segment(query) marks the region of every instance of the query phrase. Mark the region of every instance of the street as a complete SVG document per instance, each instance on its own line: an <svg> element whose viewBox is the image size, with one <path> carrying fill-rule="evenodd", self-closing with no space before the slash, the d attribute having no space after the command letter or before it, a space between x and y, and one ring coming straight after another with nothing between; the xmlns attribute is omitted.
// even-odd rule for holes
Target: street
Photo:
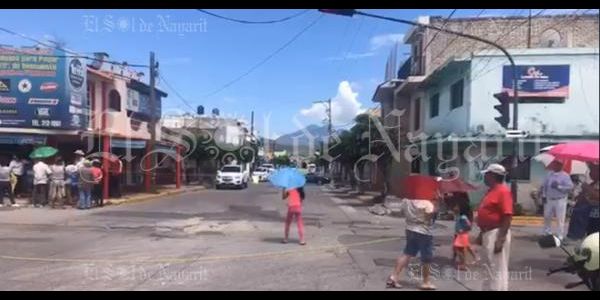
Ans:
<svg viewBox="0 0 600 300"><path fill-rule="evenodd" d="M404 221L399 218L375 216L367 212L367 205L315 186L309 186L304 206L307 246L298 245L296 226L292 225L289 244L282 244L284 215L286 208L279 191L266 184L252 185L246 190L205 190L140 202L85 211L37 209L29 208L0 211L0 290L385 290L385 281L404 245ZM563 290L564 284L578 280L575 275L563 274L545 275L548 268L560 266L566 257L559 249L540 250L534 240L539 228L513 227L510 290ZM450 245L454 228L453 222L441 221L436 224L433 273L438 290L481 290L481 277L487 275L484 267L472 267L470 271L457 273L452 269ZM406 277L405 290L415 290L418 286L417 259ZM580 286L574 290L586 290Z"/></svg>

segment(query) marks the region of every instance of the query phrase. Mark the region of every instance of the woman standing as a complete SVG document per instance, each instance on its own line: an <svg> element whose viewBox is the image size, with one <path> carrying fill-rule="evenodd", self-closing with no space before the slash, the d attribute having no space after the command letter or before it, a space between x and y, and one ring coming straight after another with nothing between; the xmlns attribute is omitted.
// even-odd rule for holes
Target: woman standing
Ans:
<svg viewBox="0 0 600 300"><path fill-rule="evenodd" d="M285 234L284 238L282 242L287 243L288 241L290 225L295 217L297 223L300 245L306 245L304 238L304 226L302 216L302 203L305 196L303 187L299 188L294 188L286 190L283 190L282 199L288 199L288 210L286 219L285 224Z"/></svg>

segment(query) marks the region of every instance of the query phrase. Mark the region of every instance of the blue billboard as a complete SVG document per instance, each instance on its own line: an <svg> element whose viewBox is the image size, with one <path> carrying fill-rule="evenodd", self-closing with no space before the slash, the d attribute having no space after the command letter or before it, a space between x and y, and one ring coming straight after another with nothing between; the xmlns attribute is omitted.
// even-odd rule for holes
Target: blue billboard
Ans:
<svg viewBox="0 0 600 300"><path fill-rule="evenodd" d="M569 94L570 72L570 65L517 65L517 80L518 92L520 97L540 97L567 98ZM502 91L508 92L511 97L513 93L513 75L511 66L504 66L503 71L503 85Z"/></svg>
<svg viewBox="0 0 600 300"><path fill-rule="evenodd" d="M60 50L44 48L0 48L0 127L36 128L51 129L82 130L88 128L88 118L89 112L87 96L87 85L86 81L87 68L84 60L67 54Z"/></svg>

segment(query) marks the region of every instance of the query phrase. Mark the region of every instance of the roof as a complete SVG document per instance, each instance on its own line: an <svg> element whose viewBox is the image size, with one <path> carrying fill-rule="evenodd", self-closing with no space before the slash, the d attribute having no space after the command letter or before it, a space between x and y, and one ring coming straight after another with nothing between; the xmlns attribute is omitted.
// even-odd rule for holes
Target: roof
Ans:
<svg viewBox="0 0 600 300"><path fill-rule="evenodd" d="M127 86L131 88L144 93L149 94L150 90L150 86L140 81L133 79L131 79ZM155 87L155 90L157 94L157 96L162 97L167 97L168 95L167 93Z"/></svg>

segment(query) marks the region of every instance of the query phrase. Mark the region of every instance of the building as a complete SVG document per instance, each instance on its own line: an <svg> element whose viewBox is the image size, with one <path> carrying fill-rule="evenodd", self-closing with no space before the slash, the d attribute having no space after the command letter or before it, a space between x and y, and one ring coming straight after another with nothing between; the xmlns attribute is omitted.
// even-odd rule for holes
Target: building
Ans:
<svg viewBox="0 0 600 300"><path fill-rule="evenodd" d="M402 127L408 134L401 137L402 150L409 154L394 162L391 172L392 181L411 173L424 173L434 175L444 175L456 170L465 179L477 183L482 181L479 171L492 162L500 162L510 166L512 143L505 138L505 130L493 119L500 115L494 108L498 101L493 94L512 89L511 74L508 61L502 53L482 43L422 28L412 28L403 40L412 47L411 57L400 67L397 78L390 79L380 85L372 100L380 102L386 125ZM529 193L541 182L544 173L543 166L529 159L542 147L574 139L598 140L598 14L573 16L548 16L528 18L513 17L497 18L471 18L451 19L445 24L447 28L469 33L495 41L507 49L517 63L520 83L519 129L529 131L529 136L521 142L520 166L511 172L518 178L519 186L517 201L526 209L534 209ZM445 19L437 17L421 17L420 22L441 26ZM388 115L394 110L403 112L401 117ZM470 196L477 202L481 196L481 191ZM394 193L400 193L399 187L392 187Z"/></svg>

